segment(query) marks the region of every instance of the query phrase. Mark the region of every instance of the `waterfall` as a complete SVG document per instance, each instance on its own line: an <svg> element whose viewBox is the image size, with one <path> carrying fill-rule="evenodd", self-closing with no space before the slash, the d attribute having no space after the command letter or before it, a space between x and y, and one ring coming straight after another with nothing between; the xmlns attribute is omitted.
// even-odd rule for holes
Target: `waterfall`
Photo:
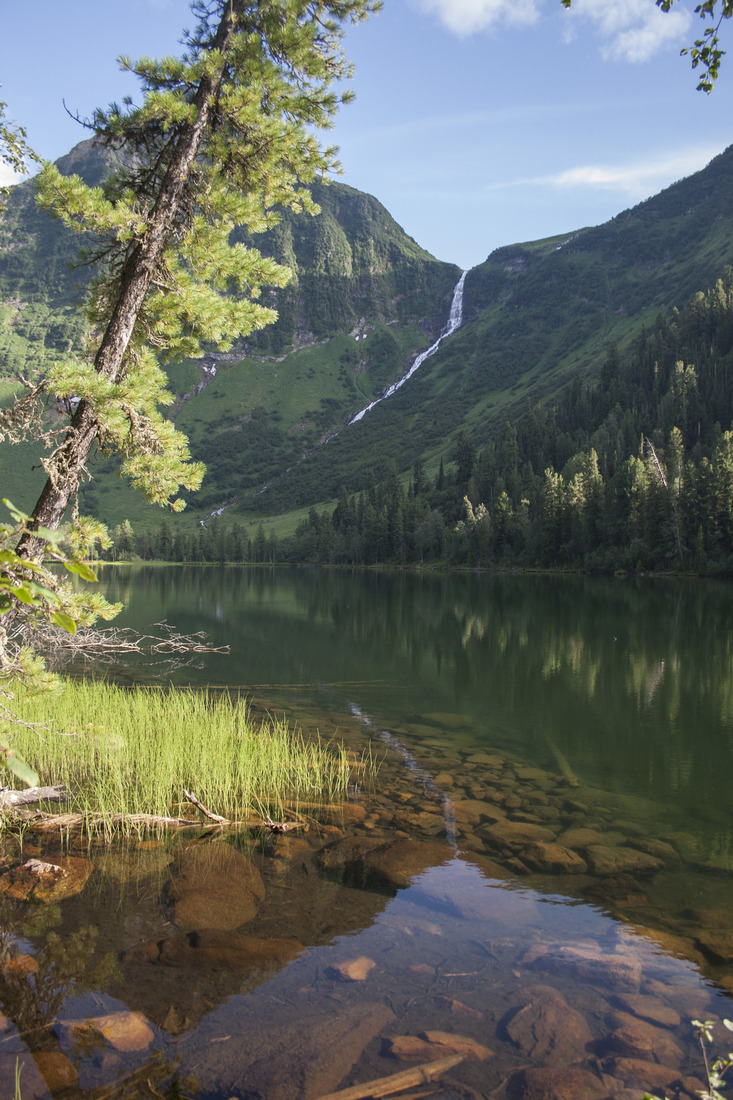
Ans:
<svg viewBox="0 0 733 1100"><path fill-rule="evenodd" d="M394 394L408 379L412 377L422 364L437 351L442 341L459 328L462 323L463 297L465 280L468 272L463 271L453 293L448 322L443 332L434 344L424 352L418 355L410 368L404 376L388 388L382 396L374 400L352 418L348 425L356 423L380 402Z"/></svg>

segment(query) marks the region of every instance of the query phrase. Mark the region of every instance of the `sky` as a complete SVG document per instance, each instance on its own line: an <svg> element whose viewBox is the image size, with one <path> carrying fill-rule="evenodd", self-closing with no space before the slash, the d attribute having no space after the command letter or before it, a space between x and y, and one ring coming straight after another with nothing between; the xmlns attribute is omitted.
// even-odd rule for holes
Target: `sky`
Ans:
<svg viewBox="0 0 733 1100"><path fill-rule="evenodd" d="M696 91L697 76L679 50L698 37L701 24L688 0L677 0L669 13L660 12L653 0L574 0L570 12L557 0L384 0L383 12L347 32L346 51L354 66L354 102L343 107L325 141L339 145L343 182L377 197L409 235L436 257L470 269L497 247L562 234L604 221L701 168L733 141L733 58L724 58L719 81L711 95ZM56 159L88 134L67 112L81 116L137 90L135 78L120 72L115 59L121 54L158 56L177 52L181 29L193 23L186 0L37 0L31 4L0 0L0 99L7 103L7 117L25 126L31 144L46 159ZM721 31L733 54L733 21Z"/></svg>

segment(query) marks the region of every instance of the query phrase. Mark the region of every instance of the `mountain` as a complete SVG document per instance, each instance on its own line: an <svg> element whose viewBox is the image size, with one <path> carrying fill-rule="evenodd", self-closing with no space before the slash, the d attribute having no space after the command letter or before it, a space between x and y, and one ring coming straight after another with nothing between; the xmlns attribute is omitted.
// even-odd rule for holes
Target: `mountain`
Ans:
<svg viewBox="0 0 733 1100"><path fill-rule="evenodd" d="M322 213L314 218L285 212L278 226L250 242L293 269L290 286L262 295L279 310L279 322L226 353L169 367L175 423L189 435L194 456L207 462L208 477L181 522L188 523L227 504L233 515L274 514L335 498L343 486L356 492L394 467L402 474L419 458L429 471L452 459L457 435L466 431L478 446L496 438L507 420L538 400L551 401L572 380L596 376L610 346L625 347L664 310L685 305L695 292L713 283L733 254L733 146L702 171L596 228L499 249L466 276L463 324L402 388L351 426L351 418L404 374L418 352L430 346L444 328L459 268L436 260L405 234L376 199L336 182L314 188ZM83 332L74 303L90 272L67 269L79 242L33 206L33 183L16 186L0 224L0 397L10 394L10 375L76 348ZM159 513L148 511L100 459L82 503L108 520L158 523ZM28 482L29 451L2 452L4 482L23 504L32 503L34 489ZM87 141L61 160L62 168L97 181L109 167Z"/></svg>

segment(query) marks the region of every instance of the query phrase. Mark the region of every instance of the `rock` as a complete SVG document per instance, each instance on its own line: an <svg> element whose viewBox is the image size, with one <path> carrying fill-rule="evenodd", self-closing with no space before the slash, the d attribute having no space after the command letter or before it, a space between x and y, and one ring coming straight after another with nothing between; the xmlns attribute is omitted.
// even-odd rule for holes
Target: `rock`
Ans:
<svg viewBox="0 0 733 1100"><path fill-rule="evenodd" d="M643 876L650 876L659 872L663 866L662 862L644 852L624 846L612 847L605 845L595 844L586 846L584 853L590 869L594 874L605 876L624 874Z"/></svg>
<svg viewBox="0 0 733 1100"><path fill-rule="evenodd" d="M486 766L493 769L499 769L504 767L505 761L502 757L495 754L490 754L483 752L478 752L471 755L467 758L467 762L473 764L478 764Z"/></svg>
<svg viewBox="0 0 733 1100"><path fill-rule="evenodd" d="M425 1031L419 1037L409 1036L401 1036L388 1040L386 1044L390 1054L401 1061L414 1062L422 1062L435 1061L453 1054L461 1054L471 1061L481 1062L495 1056L493 1052L470 1037L441 1031Z"/></svg>
<svg viewBox="0 0 733 1100"><path fill-rule="evenodd" d="M610 1060L609 1067L612 1074L624 1083L626 1087L663 1095L666 1089L673 1089L676 1082L680 1081L680 1069L643 1060L623 1057L615 1057Z"/></svg>
<svg viewBox="0 0 733 1100"><path fill-rule="evenodd" d="M667 1027L675 1027L680 1025L681 1017L676 1010L656 997L642 994L618 994L616 999L621 1006L639 1018L655 1024Z"/></svg>
<svg viewBox="0 0 733 1100"><path fill-rule="evenodd" d="M645 837L635 837L629 839L628 843L631 847L636 848L664 862L679 862L680 858L679 854L675 848L667 842L657 838Z"/></svg>
<svg viewBox="0 0 733 1100"><path fill-rule="evenodd" d="M456 820L470 824L477 824L483 821L496 822L505 819L506 815L504 810L490 802L474 799L464 799L452 803Z"/></svg>
<svg viewBox="0 0 733 1100"><path fill-rule="evenodd" d="M727 929L703 930L697 934L696 941L700 948L713 962L722 963L730 963L733 959L733 930Z"/></svg>
<svg viewBox="0 0 733 1100"><path fill-rule="evenodd" d="M507 1083L507 1096L512 1100L607 1100L609 1090L606 1084L595 1074L581 1068L570 1067L566 1068L527 1068L519 1070L512 1074Z"/></svg>
<svg viewBox="0 0 733 1100"><path fill-rule="evenodd" d="M458 713L433 712L419 715L419 720L432 726L438 726L448 729L459 729L467 727L471 727L474 723L469 716ZM430 732L435 733L435 729Z"/></svg>
<svg viewBox="0 0 733 1100"><path fill-rule="evenodd" d="M202 1095L241 1096L243 1087L247 1096L265 1097L269 1100L294 1100L294 1096L312 1099L335 1091L360 1058L365 1048L380 1031L394 1021L394 1014L385 1005L363 1002L352 1006L339 1006L337 1011L309 1016L300 1011L295 1021L274 1028L263 1026L247 1027L241 1036L235 1035L224 1059L219 1046L206 1042L190 1060L187 1069L199 1081Z"/></svg>
<svg viewBox="0 0 733 1100"><path fill-rule="evenodd" d="M113 1048L120 1052L131 1052L147 1049L154 1041L154 1032L144 1015L139 1012L122 1011L104 1016L89 1018L82 1023L77 1023L71 1026L72 1037L76 1040L80 1040L90 1032L102 1035Z"/></svg>
<svg viewBox="0 0 733 1100"><path fill-rule="evenodd" d="M258 968L271 968L274 964L287 962L303 951L303 945L294 939L270 939L251 936L241 932L224 932L220 930L203 929L197 932L185 933L181 932L160 940L140 945L124 953L123 960L130 963L157 963L168 966L207 970L223 969L240 972Z"/></svg>
<svg viewBox="0 0 733 1100"><path fill-rule="evenodd" d="M399 837L391 841L378 838L362 837L345 839L322 849L317 861L321 869L330 877L336 877L348 885L362 888L392 892L408 885L413 878L428 869L448 861L452 855L452 850L445 844L433 841L422 841L407 837Z"/></svg>
<svg viewBox="0 0 733 1100"><path fill-rule="evenodd" d="M173 876L166 887L166 899L171 907L173 922L184 931L207 929L234 930L254 918L258 904L265 896L264 884L258 870L240 851L227 843L194 844L183 849L177 856L174 865Z"/></svg>
<svg viewBox="0 0 733 1100"><path fill-rule="evenodd" d="M510 1040L524 1056L534 1061L551 1066L566 1065L584 1057L587 1045L592 1041L592 1035L584 1017L569 1006L562 996L548 987L535 987L523 991L523 998L527 998L526 1003L505 1022L504 1027Z"/></svg>
<svg viewBox="0 0 733 1100"><path fill-rule="evenodd" d="M434 814L423 810L408 814L402 813L395 814L394 821L395 827L409 832L414 831L421 832L429 836L435 836L445 833L445 817L441 814Z"/></svg>
<svg viewBox="0 0 733 1100"><path fill-rule="evenodd" d="M93 868L91 862L81 857L60 855L51 863L36 859L30 859L24 865L4 874L0 879L0 893L17 900L31 900L47 904L54 904L80 893L83 889Z"/></svg>
<svg viewBox="0 0 733 1100"><path fill-rule="evenodd" d="M579 855L570 848L556 843L535 843L522 848L520 856L523 861L531 870L539 873L560 874L583 874L587 872L587 865Z"/></svg>
<svg viewBox="0 0 733 1100"><path fill-rule="evenodd" d="M644 907L650 907L652 903L648 895L639 885L636 879L630 874L608 876L595 883L584 891L584 895L587 899L603 906L625 909Z"/></svg>
<svg viewBox="0 0 733 1100"><path fill-rule="evenodd" d="M482 833L491 844L499 849L517 851L529 844L553 843L555 839L555 834L545 826L526 822L504 820L482 830Z"/></svg>
<svg viewBox="0 0 733 1100"><path fill-rule="evenodd" d="M558 837L558 843L568 847L581 850L590 845L602 845L605 839L604 834L594 829L585 827L579 827L567 830Z"/></svg>
<svg viewBox="0 0 733 1100"><path fill-rule="evenodd" d="M467 1005L461 1001L455 998L440 994L436 994L433 998L433 1002L455 1015L465 1015L479 1019L483 1019L483 1014L479 1011Z"/></svg>
<svg viewBox="0 0 733 1100"><path fill-rule="evenodd" d="M36 1051L33 1055L33 1059L51 1094L55 1094L63 1089L72 1088L78 1088L79 1080L77 1071L66 1055L59 1051ZM23 1074L22 1081L24 1085L25 1074Z"/></svg>
<svg viewBox="0 0 733 1100"><path fill-rule="evenodd" d="M442 1052L439 1057L447 1056L451 1054L463 1054L470 1061L482 1062L489 1058L495 1057L493 1052L470 1037L442 1031L430 1030L421 1033L420 1037L432 1045L438 1047Z"/></svg>
<svg viewBox="0 0 733 1100"><path fill-rule="evenodd" d="M591 948L576 948L563 946L549 949L536 959L533 965L557 974L571 977L577 981L594 985L606 990L638 992L641 980L641 966L638 960L617 954L604 954Z"/></svg>
<svg viewBox="0 0 733 1100"><path fill-rule="evenodd" d="M614 1014L613 1022L616 1026L606 1040L608 1052L625 1057L649 1060L668 1065L681 1063L683 1052L668 1031L626 1013L620 1012Z"/></svg>
<svg viewBox="0 0 733 1100"><path fill-rule="evenodd" d="M345 822L354 823L362 823L366 815L366 810L364 806L358 803L350 802L345 802L341 803L337 803L321 811L321 820L327 823L340 825Z"/></svg>
<svg viewBox="0 0 733 1100"><path fill-rule="evenodd" d="M365 956L360 957L332 965L327 969L340 980L345 981L364 981L367 977L369 973L376 965L374 961Z"/></svg>

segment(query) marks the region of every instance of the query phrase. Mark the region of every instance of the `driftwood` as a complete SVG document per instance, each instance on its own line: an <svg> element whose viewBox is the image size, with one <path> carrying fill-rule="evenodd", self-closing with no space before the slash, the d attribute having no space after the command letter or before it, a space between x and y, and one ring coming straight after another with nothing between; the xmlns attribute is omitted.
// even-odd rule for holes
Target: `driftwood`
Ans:
<svg viewBox="0 0 733 1100"><path fill-rule="evenodd" d="M210 820L222 825L228 825L232 824L229 820L208 810L198 799L193 793L184 788L183 793L186 799L190 802L206 817Z"/></svg>
<svg viewBox="0 0 733 1100"><path fill-rule="evenodd" d="M24 790L17 790L0 788L0 809L22 807L36 804L40 802L59 802L68 800L71 792L63 785L43 787L35 787Z"/></svg>
<svg viewBox="0 0 733 1100"><path fill-rule="evenodd" d="M155 828L181 828L198 826L200 822L182 818L175 818L150 814L85 814L79 813L57 814L47 814L39 812L27 819L27 827L30 832L43 833L78 829L83 826L90 827L105 825L122 825L127 824Z"/></svg>
<svg viewBox="0 0 733 1100"><path fill-rule="evenodd" d="M435 1061L424 1063L385 1077L322 1096L318 1100L378 1100L413 1087L432 1082L465 1059L465 1055L455 1054Z"/></svg>

